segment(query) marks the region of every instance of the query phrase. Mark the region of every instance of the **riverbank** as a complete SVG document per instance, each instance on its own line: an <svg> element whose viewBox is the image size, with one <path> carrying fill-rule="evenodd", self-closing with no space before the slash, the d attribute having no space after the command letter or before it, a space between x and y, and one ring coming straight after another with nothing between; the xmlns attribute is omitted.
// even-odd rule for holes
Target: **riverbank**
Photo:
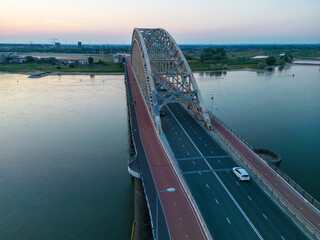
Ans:
<svg viewBox="0 0 320 240"><path fill-rule="evenodd" d="M119 64L112 66L101 66L83 67L79 66L72 68L64 66L60 71L53 71L58 68L52 68L52 66L47 64L32 64L32 66L24 64L18 64L18 67L16 69L17 64L6 64L4 65L0 65L0 74L16 74L29 75L29 78L41 78L46 76L55 75L124 75L124 71ZM254 67L245 65L241 65L241 69L239 64L236 68L229 68L221 70L212 70L210 66L207 62L203 63L201 66L199 65L196 66L189 62L191 69L194 73L205 73L222 74L227 72L240 71L249 71L261 73L269 71L279 67L291 66L296 65L319 65L312 63L301 63L303 60L299 60L301 62L297 63L294 62L283 66L276 65L263 69L258 69ZM15 65L15 66L10 66L8 70L8 66Z"/></svg>

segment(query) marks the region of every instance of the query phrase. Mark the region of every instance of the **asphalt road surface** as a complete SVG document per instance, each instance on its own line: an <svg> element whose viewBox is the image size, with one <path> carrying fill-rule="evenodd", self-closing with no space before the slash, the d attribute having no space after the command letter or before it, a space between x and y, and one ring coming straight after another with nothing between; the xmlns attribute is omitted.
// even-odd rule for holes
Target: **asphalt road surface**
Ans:
<svg viewBox="0 0 320 240"><path fill-rule="evenodd" d="M248 182L240 182L232 172L232 167L239 166L184 109L178 104L169 104L162 108L166 115L161 117L163 130L178 162L180 168L204 218L211 234L214 239L277 239L281 240L302 239L308 239L299 227L291 220L289 216L278 207L274 202L258 185L253 178Z"/></svg>

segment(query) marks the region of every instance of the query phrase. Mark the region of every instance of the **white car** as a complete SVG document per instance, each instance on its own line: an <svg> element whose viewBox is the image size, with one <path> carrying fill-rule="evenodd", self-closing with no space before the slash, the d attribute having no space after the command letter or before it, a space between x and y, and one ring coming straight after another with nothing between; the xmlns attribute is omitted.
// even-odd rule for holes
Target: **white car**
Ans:
<svg viewBox="0 0 320 240"><path fill-rule="evenodd" d="M233 172L238 178L241 181L248 181L250 180L250 176L249 175L246 171L245 169L239 167L236 167L232 168Z"/></svg>

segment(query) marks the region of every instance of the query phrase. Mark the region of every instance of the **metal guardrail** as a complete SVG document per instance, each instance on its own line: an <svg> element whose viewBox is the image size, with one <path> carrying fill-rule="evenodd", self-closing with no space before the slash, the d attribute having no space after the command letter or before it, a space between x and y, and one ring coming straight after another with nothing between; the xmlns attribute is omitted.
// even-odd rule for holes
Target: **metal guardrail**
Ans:
<svg viewBox="0 0 320 240"><path fill-rule="evenodd" d="M235 135L247 146L253 151L254 151L254 147L247 142L239 133L235 131L228 125L216 116L212 114L212 113L208 111L209 115L214 118L220 123L224 126Z"/></svg>
<svg viewBox="0 0 320 240"><path fill-rule="evenodd" d="M269 166L275 171L288 183L297 191L307 200L319 210L320 210L320 205L319 201L318 201L313 197L309 194L293 180L286 174L275 165L273 163L269 163Z"/></svg>
<svg viewBox="0 0 320 240"><path fill-rule="evenodd" d="M216 133L220 136L231 150L232 148L234 152L239 158L257 177L267 188L278 200L292 215L296 217L298 221L310 231L310 233L318 239L320 239L320 233L307 219L288 202L269 182L269 181L262 176L255 168L252 164L247 161L243 156L238 153L238 151L233 148L225 138L224 136L217 131ZM316 203L319 207L319 202L312 197L307 193L298 185L290 178L279 169L275 169L269 165L273 170L286 180L287 183L294 188L293 184L291 183L295 183L297 188L299 188L303 191L305 195L301 195L319 210L319 208L313 203ZM246 142L242 137L239 138L239 134L234 131L226 124L221 120L215 116L209 111L209 115L214 118L220 123L233 133L247 146L253 151L253 147ZM281 176L278 170L280 170L283 174ZM310 198L314 199L310 202ZM299 192L299 190L295 189Z"/></svg>

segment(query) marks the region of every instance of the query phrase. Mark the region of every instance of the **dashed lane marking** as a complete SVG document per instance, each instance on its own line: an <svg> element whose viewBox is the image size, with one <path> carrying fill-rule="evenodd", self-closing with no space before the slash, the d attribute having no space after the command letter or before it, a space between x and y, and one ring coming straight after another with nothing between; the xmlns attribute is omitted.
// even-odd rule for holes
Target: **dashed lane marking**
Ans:
<svg viewBox="0 0 320 240"><path fill-rule="evenodd" d="M227 218L225 219L227 220L229 224L231 224L230 220Z"/></svg>
<svg viewBox="0 0 320 240"><path fill-rule="evenodd" d="M252 201L251 197L248 195L249 200Z"/></svg>
<svg viewBox="0 0 320 240"><path fill-rule="evenodd" d="M236 183L239 187L239 184L236 180Z"/></svg>
<svg viewBox="0 0 320 240"><path fill-rule="evenodd" d="M266 220L267 219L268 219L264 213L262 214Z"/></svg>
<svg viewBox="0 0 320 240"><path fill-rule="evenodd" d="M282 240L286 240L285 239L282 235L281 238Z"/></svg>
<svg viewBox="0 0 320 240"><path fill-rule="evenodd" d="M217 199L215 199L216 202L219 206L219 203Z"/></svg>
<svg viewBox="0 0 320 240"><path fill-rule="evenodd" d="M196 164L194 163L196 162L192 161L194 165Z"/></svg>
<svg viewBox="0 0 320 240"><path fill-rule="evenodd" d="M210 185L206 184L207 188L209 188L209 186Z"/></svg>
<svg viewBox="0 0 320 240"><path fill-rule="evenodd" d="M259 232L248 217L240 206L239 204L234 198L222 181L219 177L216 172L212 172L225 190L231 199L237 207L241 213L245 218L258 237L261 240L263 240L263 238ZM169 111L180 127L186 135L190 141L194 146L199 153L204 159L209 168L212 170L212 168L199 149L196 145L192 140L190 136L188 135L186 131L182 126L170 109L168 106L166 106Z"/></svg>

